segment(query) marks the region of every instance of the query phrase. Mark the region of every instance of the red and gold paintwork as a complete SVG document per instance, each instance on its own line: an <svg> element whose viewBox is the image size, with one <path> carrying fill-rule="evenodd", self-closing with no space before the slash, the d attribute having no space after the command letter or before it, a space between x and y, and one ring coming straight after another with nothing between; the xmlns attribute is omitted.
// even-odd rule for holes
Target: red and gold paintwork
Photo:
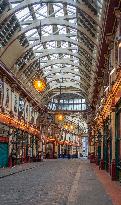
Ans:
<svg viewBox="0 0 121 205"><path fill-rule="evenodd" d="M12 126L16 128L18 128L22 130L26 131L31 134L38 136L40 134L39 130L33 127L27 123L23 122L25 121L20 121L14 118L9 116L8 114L0 113L0 122L9 125L7 126Z"/></svg>

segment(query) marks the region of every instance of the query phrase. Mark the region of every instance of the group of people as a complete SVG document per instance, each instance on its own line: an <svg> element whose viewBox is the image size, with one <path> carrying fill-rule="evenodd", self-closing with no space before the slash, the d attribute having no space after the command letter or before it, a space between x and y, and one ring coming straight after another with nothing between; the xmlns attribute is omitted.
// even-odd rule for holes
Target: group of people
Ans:
<svg viewBox="0 0 121 205"><path fill-rule="evenodd" d="M63 152L62 155L63 160L65 158L71 159L69 158L71 158L70 153L67 154Z"/></svg>

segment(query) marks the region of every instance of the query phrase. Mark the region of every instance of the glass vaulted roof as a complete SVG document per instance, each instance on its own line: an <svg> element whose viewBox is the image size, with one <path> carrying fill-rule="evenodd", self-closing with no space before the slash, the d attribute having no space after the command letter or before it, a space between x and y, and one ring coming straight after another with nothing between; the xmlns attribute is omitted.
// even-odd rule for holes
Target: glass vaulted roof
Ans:
<svg viewBox="0 0 121 205"><path fill-rule="evenodd" d="M54 95L59 93L60 85L63 89L63 92L70 93L76 93L88 100L88 98L92 84L92 79L94 78L96 65L99 36L101 23L101 16L103 5L103 0L8 0L9 7L8 11L2 18L3 23L14 17L14 22L17 22L18 32L12 36L12 40L18 39L20 43L24 48L14 63L14 67L19 78L22 76L22 79L30 81L32 83L35 78L40 76L44 77L47 83L47 87L44 98L49 95ZM4 47L6 40L0 44ZM7 2L3 0L1 4Z"/></svg>
<svg viewBox="0 0 121 205"><path fill-rule="evenodd" d="M58 102L60 102L62 108L70 113L66 118L66 120L74 123L81 127L83 132L87 132L86 115L84 111L88 108L91 101L91 97L93 96L94 84L96 76L96 70L99 47L99 42L101 37L102 19L102 14L104 14L106 3L109 1L97 0L0 0L0 52L1 60L13 73L25 87L33 96L40 106L49 105L53 111L53 106L59 107ZM44 92L40 94L33 88L33 81L37 78L41 78L45 78L47 86ZM82 101L78 105L77 101ZM73 114L69 111L73 110Z"/></svg>

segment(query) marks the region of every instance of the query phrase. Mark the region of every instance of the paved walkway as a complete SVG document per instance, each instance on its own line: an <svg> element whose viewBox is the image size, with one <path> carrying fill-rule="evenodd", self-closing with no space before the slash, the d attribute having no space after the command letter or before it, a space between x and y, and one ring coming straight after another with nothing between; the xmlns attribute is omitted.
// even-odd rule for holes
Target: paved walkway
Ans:
<svg viewBox="0 0 121 205"><path fill-rule="evenodd" d="M96 174L96 175L101 183L102 183L105 188L106 194L107 192L109 196L110 195L111 198L114 205L121 205L121 185L119 181L111 181L111 177L110 177L109 173L108 173L104 170L99 170L98 166L97 166L94 164L90 165L94 168L93 169Z"/></svg>
<svg viewBox="0 0 121 205"><path fill-rule="evenodd" d="M73 159L67 160L69 159L63 159L61 160L49 160L42 162L28 164L17 166L13 168L13 173L15 174L10 174L12 171L11 169L0 170L0 205L114 205L111 200L110 196L106 193L104 188L102 184L98 179L98 177L95 173L94 169L87 160Z"/></svg>

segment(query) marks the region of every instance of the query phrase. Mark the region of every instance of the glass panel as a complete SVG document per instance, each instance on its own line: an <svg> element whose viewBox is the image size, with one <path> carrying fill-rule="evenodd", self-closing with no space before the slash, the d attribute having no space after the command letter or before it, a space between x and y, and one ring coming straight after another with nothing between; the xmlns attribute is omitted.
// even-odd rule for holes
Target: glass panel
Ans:
<svg viewBox="0 0 121 205"><path fill-rule="evenodd" d="M85 110L86 108L86 104L82 104L82 110Z"/></svg>

